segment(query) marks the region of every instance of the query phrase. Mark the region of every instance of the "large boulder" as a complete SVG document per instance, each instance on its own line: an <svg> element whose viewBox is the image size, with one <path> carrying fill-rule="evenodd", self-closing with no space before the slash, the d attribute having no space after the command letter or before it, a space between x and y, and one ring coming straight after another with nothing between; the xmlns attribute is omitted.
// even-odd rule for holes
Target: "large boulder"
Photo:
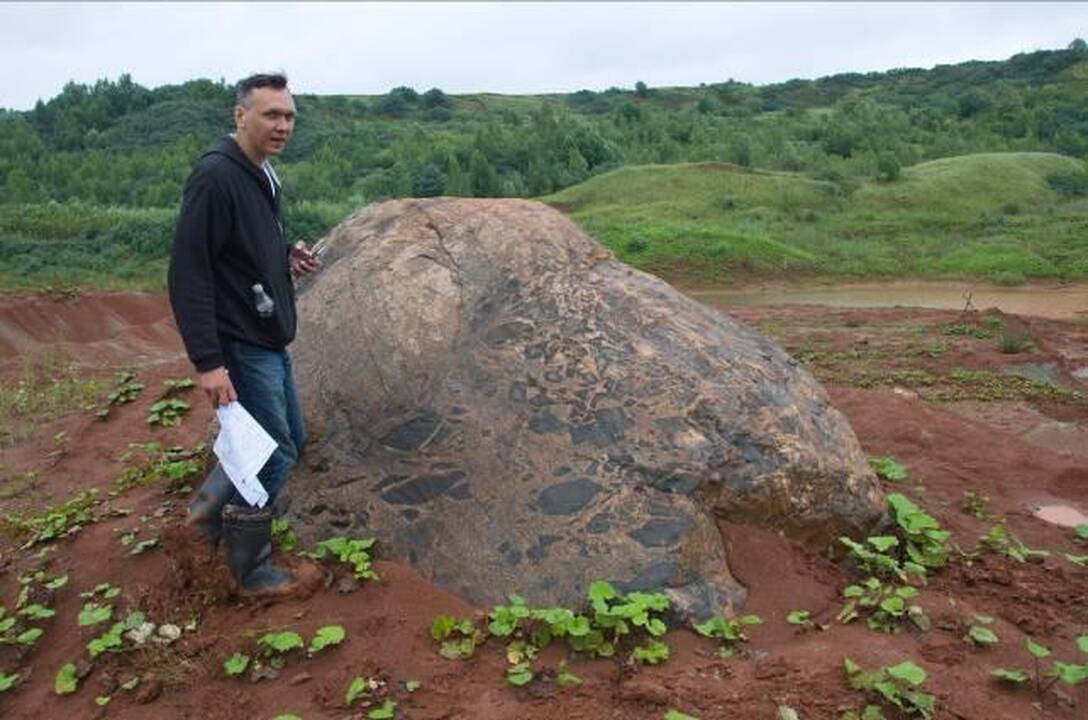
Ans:
<svg viewBox="0 0 1088 720"><path fill-rule="evenodd" d="M516 591L534 603L578 606L591 580L608 579L622 589L664 588L682 615L701 618L742 602L745 591L730 575L717 517L780 529L819 547L841 533L862 534L882 516L883 498L851 429L817 382L773 342L686 297L664 282L621 264L560 213L536 201L443 199L393 201L367 207L340 225L324 240L323 269L299 291L299 334L292 353L311 442L284 498L303 538L350 533L377 536L385 556L410 563L438 584L478 603L493 603Z"/></svg>

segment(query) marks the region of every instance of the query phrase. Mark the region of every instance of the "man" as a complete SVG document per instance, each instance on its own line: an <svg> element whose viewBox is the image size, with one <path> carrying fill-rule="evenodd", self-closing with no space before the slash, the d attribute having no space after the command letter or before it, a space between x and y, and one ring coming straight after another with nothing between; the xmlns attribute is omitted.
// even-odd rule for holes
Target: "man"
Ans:
<svg viewBox="0 0 1088 720"><path fill-rule="evenodd" d="M221 466L216 466L189 507L188 522L217 544L222 539L227 565L244 592L259 594L290 593L298 583L292 574L271 564L271 503L295 463L306 436L286 347L296 335L296 310L292 278L315 270L318 263L302 242L289 247L284 234L279 181L267 159L282 152L293 130L297 110L283 74L258 74L238 82L234 112L235 131L202 156L187 180L173 242L168 280L171 305L186 351L198 374L198 385L216 408L237 400L277 442L276 450L257 476L271 497L265 508L251 508L236 492Z"/></svg>

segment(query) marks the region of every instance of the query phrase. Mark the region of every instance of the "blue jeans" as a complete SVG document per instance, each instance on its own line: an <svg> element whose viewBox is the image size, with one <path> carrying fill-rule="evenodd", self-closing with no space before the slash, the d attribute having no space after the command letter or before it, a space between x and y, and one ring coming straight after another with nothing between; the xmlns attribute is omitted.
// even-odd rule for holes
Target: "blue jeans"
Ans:
<svg viewBox="0 0 1088 720"><path fill-rule="evenodd" d="M287 351L273 351L237 340L221 337L220 341L229 377L241 404L277 443L277 448L258 474L258 478L269 494L269 504L273 502L291 470L296 464L305 439L305 433L302 414L293 379L291 360ZM236 491L230 503L248 505Z"/></svg>

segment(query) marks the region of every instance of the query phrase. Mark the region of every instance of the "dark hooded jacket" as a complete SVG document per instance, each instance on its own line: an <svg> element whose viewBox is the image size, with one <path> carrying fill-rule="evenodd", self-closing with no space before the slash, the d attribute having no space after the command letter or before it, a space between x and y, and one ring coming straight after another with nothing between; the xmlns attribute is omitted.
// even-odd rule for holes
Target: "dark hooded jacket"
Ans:
<svg viewBox="0 0 1088 720"><path fill-rule="evenodd" d="M288 250L278 192L272 193L267 174L247 158L234 139L227 136L198 161L187 181L173 241L168 276L169 295L175 318L189 358L200 372L225 365L219 337L232 338L271 350L283 350L294 338L296 330L295 296L288 263ZM261 317L257 311L253 284L260 283L275 305L271 317Z"/></svg>

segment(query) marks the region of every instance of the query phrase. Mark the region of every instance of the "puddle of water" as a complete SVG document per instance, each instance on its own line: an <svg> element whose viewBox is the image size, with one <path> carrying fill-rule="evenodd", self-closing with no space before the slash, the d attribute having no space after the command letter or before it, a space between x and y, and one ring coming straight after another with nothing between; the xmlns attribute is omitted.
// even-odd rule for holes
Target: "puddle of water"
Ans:
<svg viewBox="0 0 1088 720"><path fill-rule="evenodd" d="M971 292L971 304L979 311L993 306L1009 313L1059 319L1088 318L1088 285L1007 287L934 282L918 283L860 284L813 287L772 287L729 290L717 289L685 289L686 294L712 307L719 308L740 305L810 304L842 308L911 307L952 310L964 310L967 291Z"/></svg>
<svg viewBox="0 0 1088 720"><path fill-rule="evenodd" d="M1034 512L1035 516L1045 521L1062 527L1073 528L1081 524L1088 524L1088 516L1073 507L1066 505L1058 505L1044 505L1037 508Z"/></svg>

